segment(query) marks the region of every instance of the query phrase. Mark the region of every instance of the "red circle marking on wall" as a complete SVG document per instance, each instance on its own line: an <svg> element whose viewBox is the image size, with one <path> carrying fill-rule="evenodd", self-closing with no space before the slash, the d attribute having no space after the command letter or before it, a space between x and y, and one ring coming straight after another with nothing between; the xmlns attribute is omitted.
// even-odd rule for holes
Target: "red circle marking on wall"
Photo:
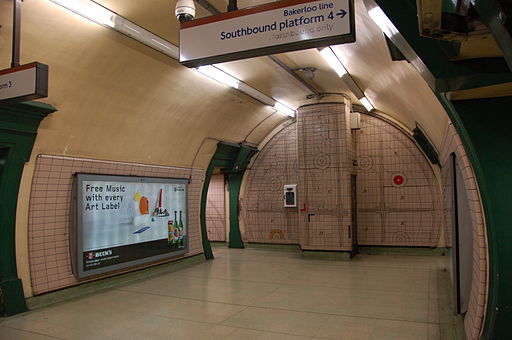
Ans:
<svg viewBox="0 0 512 340"><path fill-rule="evenodd" d="M395 175L397 176L394 176L393 181L396 185L400 185L403 184L404 180L403 176L399 175Z"/></svg>

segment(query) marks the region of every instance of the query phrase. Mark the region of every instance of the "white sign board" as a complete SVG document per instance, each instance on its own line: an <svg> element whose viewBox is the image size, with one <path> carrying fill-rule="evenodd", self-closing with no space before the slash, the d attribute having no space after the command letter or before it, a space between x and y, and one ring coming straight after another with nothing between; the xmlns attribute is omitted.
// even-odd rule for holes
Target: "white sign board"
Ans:
<svg viewBox="0 0 512 340"><path fill-rule="evenodd" d="M326 0L322 1L300 0L286 0L274 2L260 6L221 14L182 23L180 33L180 62L185 65L191 67L284 52L351 42L355 42L353 0Z"/></svg>
<svg viewBox="0 0 512 340"><path fill-rule="evenodd" d="M48 66L40 63L35 62L32 63L0 71L0 103L9 102L19 102L46 97L48 92Z"/></svg>

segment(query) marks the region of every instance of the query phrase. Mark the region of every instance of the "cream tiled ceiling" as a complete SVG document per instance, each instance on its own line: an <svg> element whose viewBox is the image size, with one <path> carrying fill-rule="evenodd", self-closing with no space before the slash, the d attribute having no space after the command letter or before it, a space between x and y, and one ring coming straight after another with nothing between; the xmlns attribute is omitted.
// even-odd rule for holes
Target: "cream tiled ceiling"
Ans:
<svg viewBox="0 0 512 340"><path fill-rule="evenodd" d="M428 86L415 69L407 61L392 61L382 32L368 16L362 0L355 0L356 26L356 42L333 47L353 79L377 110L401 122L411 129L418 123L422 126L436 146L440 147L448 118L443 109ZM220 64L219 67L264 93L295 108L312 92L266 56ZM175 0L154 0L142 1L120 0L98 0L97 2L176 45L179 45L179 25L174 16ZM305 67L313 67L317 69L313 80L305 79L302 72L296 72L319 92L326 93L344 93L349 95L358 103L346 85L324 61L316 49L288 53L275 56L292 70ZM226 12L228 0L209 0L210 4L222 12ZM270 2L263 0L254 1L238 0L238 7L243 8ZM211 15L196 3L197 18Z"/></svg>

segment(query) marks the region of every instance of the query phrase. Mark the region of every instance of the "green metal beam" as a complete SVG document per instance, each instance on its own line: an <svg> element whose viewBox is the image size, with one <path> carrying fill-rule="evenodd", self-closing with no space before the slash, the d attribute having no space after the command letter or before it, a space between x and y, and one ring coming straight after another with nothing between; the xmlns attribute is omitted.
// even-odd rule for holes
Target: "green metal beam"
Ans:
<svg viewBox="0 0 512 340"><path fill-rule="evenodd" d="M24 166L30 156L40 121L49 114L56 111L53 107L44 104L28 102L9 105L0 105L0 156L2 161L0 175L0 196L4 200L0 207L0 238L1 242L0 251L0 314L5 317L26 311L26 307L23 290L22 283L17 274L15 243L15 222L17 202L20 182Z"/></svg>
<svg viewBox="0 0 512 340"><path fill-rule="evenodd" d="M212 174L215 168L214 160L212 159L207 169L202 190L200 210L200 223L202 242L204 254L206 259L209 260L214 258L212 250L211 245L208 239L206 223L206 211L207 195Z"/></svg>
<svg viewBox="0 0 512 340"><path fill-rule="evenodd" d="M512 38L511 34L507 29L504 24L507 19L511 21L511 18L506 18L507 12L503 10L498 2L494 0L474 0L474 7L485 24L487 25L504 55L504 57L511 71L512 69Z"/></svg>
<svg viewBox="0 0 512 340"><path fill-rule="evenodd" d="M229 200L229 217L230 221L229 238L229 242L228 244L229 248L244 248L244 246L239 226L239 195L244 172L243 171L239 172L228 174Z"/></svg>
<svg viewBox="0 0 512 340"><path fill-rule="evenodd" d="M418 69L432 88L434 92L440 93L486 86L509 82L512 78L509 68L502 66L505 65L511 66L509 60L498 60L499 58L472 61L450 61L458 49L457 42L443 41L420 36L417 15L416 0L406 0L398 2L394 0L364 0L367 8L377 5L381 8L400 33L390 39L415 67L423 65L426 69ZM509 50L504 50L504 54L512 54L512 41L509 45L510 35L505 35L506 30L502 24L499 28L501 35L501 47ZM431 76L436 80L432 81Z"/></svg>

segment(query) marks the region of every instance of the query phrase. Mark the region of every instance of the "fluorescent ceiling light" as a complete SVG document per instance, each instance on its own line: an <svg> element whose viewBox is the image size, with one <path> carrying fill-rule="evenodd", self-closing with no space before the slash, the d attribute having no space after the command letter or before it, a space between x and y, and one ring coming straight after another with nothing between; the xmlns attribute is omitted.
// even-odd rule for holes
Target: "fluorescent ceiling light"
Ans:
<svg viewBox="0 0 512 340"><path fill-rule="evenodd" d="M171 57L175 59L179 59L179 49L174 45L151 32L118 15L114 14L115 16L115 25L113 28L117 31L126 35L150 47Z"/></svg>
<svg viewBox="0 0 512 340"><path fill-rule="evenodd" d="M398 30L382 10L380 7L376 6L369 10L368 13L370 17L379 27L386 36L391 39L394 35L400 34Z"/></svg>
<svg viewBox="0 0 512 340"><path fill-rule="evenodd" d="M361 102L368 112L370 112L374 110L375 108L373 106L366 97L363 97L358 100Z"/></svg>
<svg viewBox="0 0 512 340"><path fill-rule="evenodd" d="M221 83L234 88L238 89L239 84L239 80L230 75L216 67L211 65L206 65L208 66L200 66L200 67L196 69L201 73Z"/></svg>
<svg viewBox="0 0 512 340"><path fill-rule="evenodd" d="M179 48L168 41L100 5L93 1L87 0L49 0L67 9L96 23L110 27L119 32L133 39L177 60L179 60ZM228 86L235 88L249 96L288 115L294 117L295 111L280 103L278 103L272 98L252 87L240 81L226 72L212 65L198 67L197 70L207 76Z"/></svg>
<svg viewBox="0 0 512 340"><path fill-rule="evenodd" d="M339 77L342 77L348 73L343 65L334 52L330 47L327 47L321 50L320 49L320 53L330 66L332 68L335 70Z"/></svg>
<svg viewBox="0 0 512 340"><path fill-rule="evenodd" d="M241 81L239 84L238 90L242 92L268 106L269 106L273 107L277 101L272 98L252 87Z"/></svg>
<svg viewBox="0 0 512 340"><path fill-rule="evenodd" d="M115 26L114 19L115 13L111 12L106 8L92 1L86 0L49 0L68 9L86 18L99 24L104 25L111 27Z"/></svg>
<svg viewBox="0 0 512 340"><path fill-rule="evenodd" d="M292 109L278 101L277 100L274 106L274 109L287 115L291 117L295 116L295 110Z"/></svg>

